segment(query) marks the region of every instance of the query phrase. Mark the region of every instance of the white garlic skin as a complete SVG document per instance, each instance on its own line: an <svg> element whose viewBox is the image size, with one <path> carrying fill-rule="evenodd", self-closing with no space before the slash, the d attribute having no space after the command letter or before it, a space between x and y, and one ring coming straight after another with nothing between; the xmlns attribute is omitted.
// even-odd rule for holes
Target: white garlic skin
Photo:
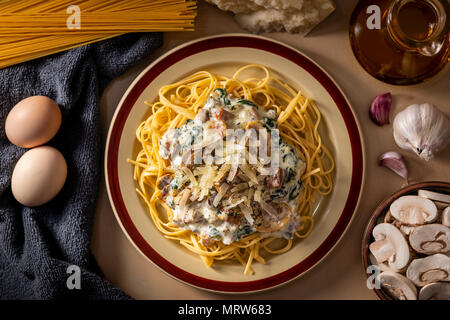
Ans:
<svg viewBox="0 0 450 320"><path fill-rule="evenodd" d="M439 111L436 107L431 104L426 103L424 104L414 104L409 106L404 110L397 114L393 123L394 138L397 144L400 148L409 150L414 152L422 158L427 161L433 158L434 154L446 147L450 139L450 135L449 122L445 115Z"/></svg>

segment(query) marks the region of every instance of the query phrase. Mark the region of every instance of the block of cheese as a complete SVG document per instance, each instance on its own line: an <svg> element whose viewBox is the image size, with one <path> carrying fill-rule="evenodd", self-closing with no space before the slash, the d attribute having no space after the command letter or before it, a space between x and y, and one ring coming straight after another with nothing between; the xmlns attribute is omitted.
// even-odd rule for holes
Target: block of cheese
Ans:
<svg viewBox="0 0 450 320"><path fill-rule="evenodd" d="M235 19L242 27L254 33L270 32L287 31L291 33L298 33L304 35L308 33L335 10L335 3L331 0L208 0L206 1L215 4L221 9L235 13Z"/></svg>
<svg viewBox="0 0 450 320"><path fill-rule="evenodd" d="M215 5L220 9L224 11L230 11L236 14L239 13L250 13L256 10L262 9L262 7L258 5L254 2L249 0L205 0L205 1Z"/></svg>

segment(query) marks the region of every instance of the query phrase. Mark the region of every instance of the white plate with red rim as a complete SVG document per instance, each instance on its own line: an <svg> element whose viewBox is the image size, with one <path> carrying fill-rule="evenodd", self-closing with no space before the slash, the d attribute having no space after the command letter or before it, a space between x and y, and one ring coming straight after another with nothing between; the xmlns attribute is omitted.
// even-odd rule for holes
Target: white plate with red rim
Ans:
<svg viewBox="0 0 450 320"><path fill-rule="evenodd" d="M121 227L136 249L164 272L178 280L195 287L216 292L233 293L255 292L279 286L301 276L314 267L334 248L347 229L357 208L363 183L365 166L362 140L357 120L348 100L336 83L321 67L297 50L284 44L264 37L244 34L230 34L199 39L182 45L170 51L148 66L132 83L119 103L111 124L106 145L105 160L105 170L107 190L115 216ZM144 101L153 101L157 98L159 88L200 70L230 76L241 66L254 63L265 65L272 73L297 89L302 89L320 108L322 115L321 135L335 159L334 189L331 194L318 202L314 211L315 226L309 237L295 242L291 250L283 254L270 256L265 265L256 262L251 265L256 274L244 276L242 264L237 263L215 263L208 269L199 257L174 241L166 239L155 227L144 205L136 192L132 166L127 162L127 158L134 158L137 152L135 133L138 126L148 115Z"/></svg>

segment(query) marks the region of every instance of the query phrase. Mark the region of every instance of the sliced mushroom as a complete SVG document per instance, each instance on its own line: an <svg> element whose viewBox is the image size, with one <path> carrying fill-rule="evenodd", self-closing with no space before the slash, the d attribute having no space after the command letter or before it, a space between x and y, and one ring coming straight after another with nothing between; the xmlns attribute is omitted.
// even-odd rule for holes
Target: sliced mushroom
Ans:
<svg viewBox="0 0 450 320"><path fill-rule="evenodd" d="M427 225L419 226L414 228L409 237L409 241L411 246L416 252L426 254L444 253L450 251L450 229L442 224L431 224Z"/></svg>
<svg viewBox="0 0 450 320"><path fill-rule="evenodd" d="M403 224L414 226L432 222L435 221L438 215L437 207L431 200L417 196L404 196L399 198L392 203L390 207L390 211L392 216Z"/></svg>
<svg viewBox="0 0 450 320"><path fill-rule="evenodd" d="M196 116L199 121L203 123L204 122L208 121L210 116L209 115L209 110L205 109L201 109L198 113L197 116Z"/></svg>
<svg viewBox="0 0 450 320"><path fill-rule="evenodd" d="M395 226L406 236L408 236L414 228L414 226L411 226L403 224L400 222L396 220L390 222Z"/></svg>
<svg viewBox="0 0 450 320"><path fill-rule="evenodd" d="M402 233L407 236L413 231L415 227L405 225L401 225L400 228L399 228Z"/></svg>
<svg viewBox="0 0 450 320"><path fill-rule="evenodd" d="M234 114L228 111L223 108L219 108L216 112L216 115L217 119L226 121L234 118Z"/></svg>
<svg viewBox="0 0 450 320"><path fill-rule="evenodd" d="M215 240L208 236L202 236L201 241L202 245L206 247L212 247L216 242Z"/></svg>
<svg viewBox="0 0 450 320"><path fill-rule="evenodd" d="M419 293L419 300L450 300L450 283L430 283L422 288Z"/></svg>
<svg viewBox="0 0 450 320"><path fill-rule="evenodd" d="M377 261L377 262L381 263L386 261L392 256L395 254L395 250L393 245L391 241L388 239L384 239L382 240L376 241L372 243L369 245L369 249Z"/></svg>
<svg viewBox="0 0 450 320"><path fill-rule="evenodd" d="M385 271L380 273L377 277L382 287L394 298L400 300L417 300L417 289L411 281L405 277L397 273L390 271Z"/></svg>
<svg viewBox="0 0 450 320"><path fill-rule="evenodd" d="M450 227L450 206L447 206L442 212L442 216L441 221L442 219L442 224L448 227Z"/></svg>
<svg viewBox="0 0 450 320"><path fill-rule="evenodd" d="M419 190L418 193L419 196L422 197L432 200L436 201L443 202L450 204L450 195L446 194L439 193L426 190Z"/></svg>
<svg viewBox="0 0 450 320"><path fill-rule="evenodd" d="M272 214L268 214L268 213L262 205L263 213L256 217L254 223L255 230L259 232L269 233L274 232L280 230L288 224L292 215L292 213L289 207L286 203L280 203L277 209L277 215L275 219Z"/></svg>
<svg viewBox="0 0 450 320"><path fill-rule="evenodd" d="M396 271L400 271L406 267L411 258L409 246L405 238L398 228L391 224L385 223L378 224L373 230L372 233L376 241L369 246L369 249L377 259L379 263L387 261L390 268Z"/></svg>
<svg viewBox="0 0 450 320"><path fill-rule="evenodd" d="M240 221L242 218L242 214L239 213L241 212L234 210L220 210L216 212L216 217L223 221L229 222L231 224L238 225Z"/></svg>
<svg viewBox="0 0 450 320"><path fill-rule="evenodd" d="M414 259L410 264L405 275L418 286L423 286L432 282L445 281L447 282L450 281L450 257L443 254L438 253L424 258L418 259Z"/></svg>
<svg viewBox="0 0 450 320"><path fill-rule="evenodd" d="M166 198L170 190L170 184L172 180L172 176L168 174L160 177L156 184L158 188L161 192L158 198L162 200Z"/></svg>
<svg viewBox="0 0 450 320"><path fill-rule="evenodd" d="M279 188L282 186L283 180L283 169L279 168L277 168L276 173L271 176L267 177L266 182L266 183L269 188Z"/></svg>
<svg viewBox="0 0 450 320"><path fill-rule="evenodd" d="M380 270L383 271L392 271L386 263L380 263L376 260L375 256L371 253L369 253L369 259L372 265L379 267Z"/></svg>
<svg viewBox="0 0 450 320"><path fill-rule="evenodd" d="M248 130L252 129L257 130L262 129L263 127L261 123L261 122L254 120L256 121L251 121L247 124L245 129Z"/></svg>

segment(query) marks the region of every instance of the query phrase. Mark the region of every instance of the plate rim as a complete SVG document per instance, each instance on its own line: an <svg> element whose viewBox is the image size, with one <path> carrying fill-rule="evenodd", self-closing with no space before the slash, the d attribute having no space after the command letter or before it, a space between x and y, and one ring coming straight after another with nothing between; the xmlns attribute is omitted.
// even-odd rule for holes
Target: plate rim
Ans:
<svg viewBox="0 0 450 320"><path fill-rule="evenodd" d="M257 292L275 288L297 279L313 269L331 253L347 232L357 212L365 183L365 172L366 166L364 141L360 124L347 96L333 78L319 65L312 59L297 49L282 42L264 36L236 33L229 33L198 38L177 46L159 57L142 70L129 86L118 104L110 123L105 146L104 168L107 194L116 219L125 235L132 244L146 259L163 272L181 283L211 292L236 294ZM117 127L118 119L122 121L119 135L115 138L119 144L123 128L130 112L138 97L149 84L143 84L146 76L151 78L150 82L165 70L161 65L176 54L186 49L196 49L191 53L187 52L171 61L167 67L172 65L190 56L204 51L236 46L250 48L265 51L289 60L303 69L318 82L327 92L336 104L343 119L348 133L352 152L352 172L349 193L346 199L345 206L332 230L314 251L299 263L288 269L271 276L257 280L233 282L214 280L191 274L168 261L156 252L142 236L132 221L126 208L120 189L118 174L118 167L113 165L118 156L118 149L111 148L112 135ZM208 47L209 42L215 42L221 38L234 41L234 45L225 44ZM130 103L128 109L123 116L124 109L127 99L134 100ZM288 54L282 55L274 49L288 49ZM269 45L275 45L271 49L254 46L257 41L260 46ZM132 91L137 91L135 99L129 98ZM357 135L352 135L353 131L349 129L349 125L356 129ZM313 261L304 267L300 266L308 260ZM300 58L301 63L295 61L293 57ZM325 86L322 82L327 82L330 87ZM358 191L356 197L352 191ZM352 201L351 208L346 208ZM111 190L115 183L115 190Z"/></svg>

